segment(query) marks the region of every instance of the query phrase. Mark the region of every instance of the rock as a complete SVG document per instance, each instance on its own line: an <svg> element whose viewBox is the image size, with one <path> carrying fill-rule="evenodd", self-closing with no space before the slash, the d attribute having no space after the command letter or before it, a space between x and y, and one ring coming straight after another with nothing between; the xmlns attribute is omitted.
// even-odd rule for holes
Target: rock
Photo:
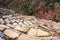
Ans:
<svg viewBox="0 0 60 40"><path fill-rule="evenodd" d="M29 26L29 23L25 21L24 20L24 24L28 26Z"/></svg>
<svg viewBox="0 0 60 40"><path fill-rule="evenodd" d="M16 26L15 29L23 32L28 32L29 30L29 28L27 27L22 27Z"/></svg>
<svg viewBox="0 0 60 40"><path fill-rule="evenodd" d="M51 34L47 32L40 29L38 29L37 32L37 36L49 36Z"/></svg>
<svg viewBox="0 0 60 40"><path fill-rule="evenodd" d="M22 34L16 39L19 40L32 40L30 37L24 34Z"/></svg>
<svg viewBox="0 0 60 40"><path fill-rule="evenodd" d="M52 29L59 30L60 32L60 23L53 22L52 24L52 26L53 24Z"/></svg>
<svg viewBox="0 0 60 40"><path fill-rule="evenodd" d="M34 16L27 16L29 17L25 16L20 17L24 19L23 20L27 21L31 20L35 18Z"/></svg>
<svg viewBox="0 0 60 40"><path fill-rule="evenodd" d="M9 22L11 21L6 21L7 24L11 23Z"/></svg>
<svg viewBox="0 0 60 40"><path fill-rule="evenodd" d="M3 37L4 36L3 32L0 31L0 37Z"/></svg>
<svg viewBox="0 0 60 40"><path fill-rule="evenodd" d="M6 29L4 32L4 34L11 38L15 38L19 36L20 32L19 32L15 30L10 29Z"/></svg>
<svg viewBox="0 0 60 40"><path fill-rule="evenodd" d="M34 18L35 19L30 21L33 23L38 23L39 22L38 19Z"/></svg>
<svg viewBox="0 0 60 40"><path fill-rule="evenodd" d="M18 23L14 22L13 25L16 26L17 24Z"/></svg>
<svg viewBox="0 0 60 40"><path fill-rule="evenodd" d="M17 20L9 20L13 23Z"/></svg>
<svg viewBox="0 0 60 40"><path fill-rule="evenodd" d="M29 27L27 25L23 24L20 26L25 27Z"/></svg>
<svg viewBox="0 0 60 40"><path fill-rule="evenodd" d="M35 28L36 28L40 25L38 23L36 24L32 24L29 26L28 27L32 28L30 27Z"/></svg>
<svg viewBox="0 0 60 40"><path fill-rule="evenodd" d="M27 23L31 25L33 23L30 21L26 21Z"/></svg>
<svg viewBox="0 0 60 40"><path fill-rule="evenodd" d="M4 21L6 22L6 24L10 23L10 21L7 17Z"/></svg>
<svg viewBox="0 0 60 40"><path fill-rule="evenodd" d="M57 33L60 33L60 23L53 22L52 25L53 25L51 29L55 30Z"/></svg>
<svg viewBox="0 0 60 40"><path fill-rule="evenodd" d="M27 34L33 36L49 36L51 34L47 32L42 30L38 29L31 28Z"/></svg>
<svg viewBox="0 0 60 40"><path fill-rule="evenodd" d="M52 40L60 40L60 38L55 36L55 37L52 38Z"/></svg>
<svg viewBox="0 0 60 40"><path fill-rule="evenodd" d="M32 36L36 36L37 32L37 29L33 28L31 28L28 32L27 34Z"/></svg>
<svg viewBox="0 0 60 40"><path fill-rule="evenodd" d="M4 39L0 37L0 40L6 40Z"/></svg>
<svg viewBox="0 0 60 40"><path fill-rule="evenodd" d="M0 30L2 31L6 28L1 27L0 26Z"/></svg>
<svg viewBox="0 0 60 40"><path fill-rule="evenodd" d="M10 24L6 24L6 26L8 26L12 28L16 27L15 26Z"/></svg>
<svg viewBox="0 0 60 40"><path fill-rule="evenodd" d="M51 20L47 20L41 19L39 23L45 25L43 26L50 27L50 29L52 25L52 21Z"/></svg>
<svg viewBox="0 0 60 40"><path fill-rule="evenodd" d="M25 34L21 34L17 39L18 40L41 40L41 38L34 38L30 36Z"/></svg>
<svg viewBox="0 0 60 40"><path fill-rule="evenodd" d="M3 24L4 22L4 21L1 17L0 19L0 24Z"/></svg>
<svg viewBox="0 0 60 40"><path fill-rule="evenodd" d="M10 28L8 26L0 24L0 27L6 28Z"/></svg>
<svg viewBox="0 0 60 40"><path fill-rule="evenodd" d="M29 26L21 22L19 22L19 25L22 27L26 27Z"/></svg>
<svg viewBox="0 0 60 40"><path fill-rule="evenodd" d="M24 23L20 22L19 21L19 25L22 25Z"/></svg>
<svg viewBox="0 0 60 40"><path fill-rule="evenodd" d="M4 15L3 18L8 18L12 17L12 15Z"/></svg>

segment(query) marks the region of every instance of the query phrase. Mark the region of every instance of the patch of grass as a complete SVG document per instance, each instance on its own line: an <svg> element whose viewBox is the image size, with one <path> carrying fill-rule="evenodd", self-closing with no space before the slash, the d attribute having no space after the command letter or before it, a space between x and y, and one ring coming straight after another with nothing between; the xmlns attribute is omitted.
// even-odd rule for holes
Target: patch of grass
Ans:
<svg viewBox="0 0 60 40"><path fill-rule="evenodd" d="M30 1L26 1L26 4L25 2L23 6L24 12L26 12L28 14L30 14L35 11L37 6L39 5L40 1L41 0L28 0ZM32 4L32 2L33 2L33 3Z"/></svg>

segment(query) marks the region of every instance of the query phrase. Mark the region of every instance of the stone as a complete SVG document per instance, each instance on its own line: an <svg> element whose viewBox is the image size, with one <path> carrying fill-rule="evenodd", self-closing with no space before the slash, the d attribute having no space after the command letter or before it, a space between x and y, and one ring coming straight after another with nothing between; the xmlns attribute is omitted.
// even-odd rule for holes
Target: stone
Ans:
<svg viewBox="0 0 60 40"><path fill-rule="evenodd" d="M15 26L11 24L6 24L6 26L8 26L12 28L16 27Z"/></svg>
<svg viewBox="0 0 60 40"><path fill-rule="evenodd" d="M22 27L16 26L15 29L23 32L28 32L30 28L26 27Z"/></svg>
<svg viewBox="0 0 60 40"><path fill-rule="evenodd" d="M43 25L44 24L39 24L40 26L39 27L47 29L52 30L48 27ZM43 29L43 30L44 30L45 29Z"/></svg>
<svg viewBox="0 0 60 40"><path fill-rule="evenodd" d="M13 23L17 20L12 19L14 20L9 20Z"/></svg>
<svg viewBox="0 0 60 40"><path fill-rule="evenodd" d="M5 25L0 24L0 27L7 28L11 28Z"/></svg>
<svg viewBox="0 0 60 40"><path fill-rule="evenodd" d="M21 33L15 30L10 29L6 29L4 32L4 34L11 38L15 38L19 36L20 34Z"/></svg>
<svg viewBox="0 0 60 40"><path fill-rule="evenodd" d="M16 39L19 40L32 40L30 37L24 34L22 34Z"/></svg>
<svg viewBox="0 0 60 40"><path fill-rule="evenodd" d="M42 40L52 40L54 38L51 36L47 36L49 37L45 37L43 38L42 36Z"/></svg>
<svg viewBox="0 0 60 40"><path fill-rule="evenodd" d="M35 38L25 34L21 34L17 39L18 40L41 40L41 38Z"/></svg>
<svg viewBox="0 0 60 40"><path fill-rule="evenodd" d="M29 27L27 25L23 24L20 26L25 27Z"/></svg>
<svg viewBox="0 0 60 40"><path fill-rule="evenodd" d="M28 32L27 34L32 36L36 36L37 32L37 29L33 28L31 28Z"/></svg>
<svg viewBox="0 0 60 40"><path fill-rule="evenodd" d="M6 40L4 39L0 37L0 40Z"/></svg>
<svg viewBox="0 0 60 40"><path fill-rule="evenodd" d="M39 22L38 19L34 18L36 19L31 20L32 23L38 23Z"/></svg>
<svg viewBox="0 0 60 40"><path fill-rule="evenodd" d="M2 18L0 18L0 23L3 24L4 22Z"/></svg>
<svg viewBox="0 0 60 40"><path fill-rule="evenodd" d="M24 23L24 24L28 26L29 26L29 22L28 24L25 20Z"/></svg>
<svg viewBox="0 0 60 40"><path fill-rule="evenodd" d="M28 27L32 28L30 27L35 28L39 26L39 24L38 24L32 24L29 26Z"/></svg>
<svg viewBox="0 0 60 40"><path fill-rule="evenodd" d="M52 24L53 25L52 28L53 29L57 30L55 31L59 30L60 32L60 23L53 22Z"/></svg>
<svg viewBox="0 0 60 40"><path fill-rule="evenodd" d="M23 20L28 21L28 20L32 20L33 19L33 15L32 17L30 16L26 17L28 16L23 16Z"/></svg>
<svg viewBox="0 0 60 40"><path fill-rule="evenodd" d="M24 23L20 22L19 21L19 25L22 25Z"/></svg>
<svg viewBox="0 0 60 40"><path fill-rule="evenodd" d="M12 15L4 15L3 18L8 18L12 17Z"/></svg>
<svg viewBox="0 0 60 40"><path fill-rule="evenodd" d="M33 23L30 21L26 21L27 23L31 25Z"/></svg>
<svg viewBox="0 0 60 40"><path fill-rule="evenodd" d="M4 36L3 32L0 31L0 37L3 37Z"/></svg>
<svg viewBox="0 0 60 40"><path fill-rule="evenodd" d="M27 27L27 25L21 22L19 22L19 25L22 27Z"/></svg>
<svg viewBox="0 0 60 40"><path fill-rule="evenodd" d="M17 25L16 21L15 23L14 21L13 25Z"/></svg>
<svg viewBox="0 0 60 40"><path fill-rule="evenodd" d="M39 23L45 25L43 26L50 27L50 29L52 25L52 21L51 20L47 20L41 19Z"/></svg>
<svg viewBox="0 0 60 40"><path fill-rule="evenodd" d="M6 22L7 24L11 22L9 21Z"/></svg>
<svg viewBox="0 0 60 40"><path fill-rule="evenodd" d="M51 29L55 30L56 32L60 34L60 24L58 23L52 23L53 25Z"/></svg>
<svg viewBox="0 0 60 40"><path fill-rule="evenodd" d="M53 40L60 40L60 38L56 36L51 39Z"/></svg>
<svg viewBox="0 0 60 40"><path fill-rule="evenodd" d="M2 31L6 28L1 27L0 26L0 30Z"/></svg>
<svg viewBox="0 0 60 40"><path fill-rule="evenodd" d="M6 24L10 23L10 20L8 18L5 20Z"/></svg>
<svg viewBox="0 0 60 40"><path fill-rule="evenodd" d="M51 34L48 32L44 31L40 29L38 29L37 32L37 36L49 36Z"/></svg>

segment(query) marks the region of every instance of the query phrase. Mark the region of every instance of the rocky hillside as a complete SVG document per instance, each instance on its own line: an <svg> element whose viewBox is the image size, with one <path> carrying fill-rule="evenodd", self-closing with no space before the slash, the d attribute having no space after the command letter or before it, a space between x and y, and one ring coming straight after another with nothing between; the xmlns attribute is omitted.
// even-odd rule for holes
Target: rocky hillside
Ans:
<svg viewBox="0 0 60 40"><path fill-rule="evenodd" d="M60 40L59 35L60 37L59 33L60 35L60 23L55 22L50 20L38 19L37 19L33 16L24 16L20 15L12 16L14 15L8 16L10 15L6 16L2 16L0 19L0 40L32 40L30 39L35 40L48 40L46 39L51 40Z"/></svg>
<svg viewBox="0 0 60 40"><path fill-rule="evenodd" d="M1 11L3 9L1 7L1 10L0 9L1 13L2 13L4 14L0 16L0 40L60 40L60 23L56 22L55 22L51 20L40 19L33 16L21 15L15 14L17 13L12 10L5 9L8 11ZM10 13L10 14L9 15L9 13ZM12 13L13 13L13 14L12 15ZM5 14L6 14L6 15L5 16Z"/></svg>

